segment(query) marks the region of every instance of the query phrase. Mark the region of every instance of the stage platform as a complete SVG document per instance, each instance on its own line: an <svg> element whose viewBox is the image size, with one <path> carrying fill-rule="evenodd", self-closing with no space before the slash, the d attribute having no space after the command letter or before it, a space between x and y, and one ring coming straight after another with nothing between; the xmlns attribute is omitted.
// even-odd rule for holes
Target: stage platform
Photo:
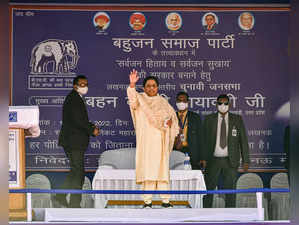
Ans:
<svg viewBox="0 0 299 225"><path fill-rule="evenodd" d="M113 222L128 223L133 222L140 223L172 223L191 222L214 221L242 221L246 222L251 221L263 221L263 213L261 216L256 208L202 208L192 209L188 208L178 209L175 208L171 209L156 208L150 209L106 209L84 208L79 209L77 208L47 208L45 209L34 209L34 214L33 221L54 222Z"/></svg>
<svg viewBox="0 0 299 225"><path fill-rule="evenodd" d="M223 224L236 225L264 225L289 225L290 221L264 221L260 219L261 216L256 208L213 208L209 209L205 208L191 209L164 209L160 208L146 209L106 209L84 208L80 209L58 208L47 208L45 209L34 209L35 217L33 222L10 222L11 225L26 225L30 224L35 225L48 225L52 224L59 225L71 225L69 224L84 225L90 224L97 225L102 225L106 224L113 225L122 224L163 225L176 224L174 225L195 224L219 225Z"/></svg>
<svg viewBox="0 0 299 225"><path fill-rule="evenodd" d="M126 223L131 222L164 223L189 222L212 221L258 221L263 220L263 215L259 215L257 208L225 208L217 209L213 208L187 209L79 209L57 208L49 208L45 210L45 222L56 222L60 221L69 222L117 222Z"/></svg>

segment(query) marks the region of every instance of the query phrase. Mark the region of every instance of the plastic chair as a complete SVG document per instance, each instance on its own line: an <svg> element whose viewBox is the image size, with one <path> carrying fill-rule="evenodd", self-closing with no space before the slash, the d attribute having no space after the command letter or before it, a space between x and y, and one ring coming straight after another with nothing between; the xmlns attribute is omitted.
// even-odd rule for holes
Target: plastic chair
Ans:
<svg viewBox="0 0 299 225"><path fill-rule="evenodd" d="M270 219L273 220L289 220L290 216L290 195L289 193L285 193L273 192L272 194L271 192L270 205ZM270 184L270 188L289 188L288 178L286 173L276 173L271 179Z"/></svg>
<svg viewBox="0 0 299 225"><path fill-rule="evenodd" d="M82 194L81 207L84 208L94 208L94 201L91 194ZM86 190L90 190L92 189L91 184L91 182L89 178L87 177L86 176L84 181L83 188L81 189Z"/></svg>
<svg viewBox="0 0 299 225"><path fill-rule="evenodd" d="M101 169L102 166L105 169L109 168L114 169L135 169L135 155L136 149L134 148L122 148L124 149L107 150L102 153L99 159L98 164L98 169Z"/></svg>
<svg viewBox="0 0 299 225"><path fill-rule="evenodd" d="M223 194L213 194L213 201L212 208L225 208L225 195ZM218 189L216 186L216 190Z"/></svg>
<svg viewBox="0 0 299 225"><path fill-rule="evenodd" d="M254 173L248 173L246 174L241 175L237 181L237 189L260 188L263 188L263 182L259 175L258 175ZM257 207L257 203L256 194L254 193L238 193L236 197L236 207L239 208L255 208ZM262 204L263 204L264 212L264 219L268 221L268 204L267 200L264 195L263 197Z"/></svg>
<svg viewBox="0 0 299 225"><path fill-rule="evenodd" d="M51 189L50 181L49 180L45 175L39 174L33 174L26 178L26 188L47 189ZM45 193L33 193L32 196L32 208L50 208L52 207L51 200L51 194Z"/></svg>
<svg viewBox="0 0 299 225"><path fill-rule="evenodd" d="M103 152L100 157L98 163L98 169L135 169L135 159L136 149L134 148L125 148L121 149L109 150ZM185 157L184 153L177 151L172 151L170 155L169 164L169 168L172 170L183 170L184 168L184 161Z"/></svg>
<svg viewBox="0 0 299 225"><path fill-rule="evenodd" d="M82 194L81 204L80 202L81 209L82 208L94 208L94 201L92 195L93 194ZM91 187L91 182L88 177L85 176L84 182L82 188L82 190L89 190L93 189ZM70 200L70 194L67 194L66 198L68 203Z"/></svg>

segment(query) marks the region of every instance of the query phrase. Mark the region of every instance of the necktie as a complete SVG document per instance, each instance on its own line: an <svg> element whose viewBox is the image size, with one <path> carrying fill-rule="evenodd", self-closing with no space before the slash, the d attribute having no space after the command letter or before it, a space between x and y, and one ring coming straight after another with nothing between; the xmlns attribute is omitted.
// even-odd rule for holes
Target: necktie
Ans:
<svg viewBox="0 0 299 225"><path fill-rule="evenodd" d="M222 118L221 128L220 137L220 147L223 149L227 146L226 127L225 119L223 115Z"/></svg>
<svg viewBox="0 0 299 225"><path fill-rule="evenodd" d="M181 125L183 124L183 114L181 113L179 113L179 121L180 119L179 123L180 127L179 132L181 135L183 133Z"/></svg>
<svg viewBox="0 0 299 225"><path fill-rule="evenodd" d="M183 122L184 117L184 114L182 113L180 113L179 116L181 122L183 125L184 120Z"/></svg>

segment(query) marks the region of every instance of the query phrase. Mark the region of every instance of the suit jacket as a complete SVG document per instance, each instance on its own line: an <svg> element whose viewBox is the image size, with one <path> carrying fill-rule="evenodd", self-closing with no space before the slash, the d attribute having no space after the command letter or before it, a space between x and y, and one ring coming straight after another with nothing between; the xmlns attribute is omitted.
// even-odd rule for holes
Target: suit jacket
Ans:
<svg viewBox="0 0 299 225"><path fill-rule="evenodd" d="M230 113L228 115L228 143L227 141L228 147L228 155L230 163L232 167L238 167L240 164L240 155L242 158L243 163L249 163L249 150L248 141L244 124L241 116ZM218 113L214 113L205 117L203 128L204 136L203 134L204 142L204 159L208 161L208 163L213 159L213 155L215 150L216 143L217 133ZM234 129L237 132L233 132Z"/></svg>
<svg viewBox="0 0 299 225"><path fill-rule="evenodd" d="M89 142L89 137L93 134L94 126L91 122L89 122L88 116L85 104L82 98L78 93L78 92L73 89L66 97L63 105L62 126L60 131L59 140L59 146L63 146L65 148L73 148L85 150L88 146Z"/></svg>
<svg viewBox="0 0 299 225"><path fill-rule="evenodd" d="M211 30L207 30L209 29L207 27L209 26L205 25L204 26L205 31L215 31L217 29L217 25L219 24L215 23L212 28Z"/></svg>
<svg viewBox="0 0 299 225"><path fill-rule="evenodd" d="M200 115L194 112L188 110L187 114L188 124L187 139L192 168L193 169L200 169L199 162L203 158L201 149L202 141L202 124L201 120Z"/></svg>

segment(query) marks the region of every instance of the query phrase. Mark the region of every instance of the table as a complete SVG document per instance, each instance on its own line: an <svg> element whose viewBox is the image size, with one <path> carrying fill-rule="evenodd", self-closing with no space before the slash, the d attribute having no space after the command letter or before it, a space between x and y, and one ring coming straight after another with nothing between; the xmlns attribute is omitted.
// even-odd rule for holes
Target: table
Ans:
<svg viewBox="0 0 299 225"><path fill-rule="evenodd" d="M98 169L93 179L92 186L94 190L141 190L141 186L136 184L135 177L135 170L109 169ZM200 170L170 170L170 184L171 190L206 190L203 174ZM95 208L104 208L109 200L142 200L142 195L138 194L127 194L129 195L121 194L94 194ZM198 195L171 195L170 201L188 201L190 206L193 208L202 208L202 201L203 195L196 194ZM153 195L153 200L160 200L159 195Z"/></svg>

